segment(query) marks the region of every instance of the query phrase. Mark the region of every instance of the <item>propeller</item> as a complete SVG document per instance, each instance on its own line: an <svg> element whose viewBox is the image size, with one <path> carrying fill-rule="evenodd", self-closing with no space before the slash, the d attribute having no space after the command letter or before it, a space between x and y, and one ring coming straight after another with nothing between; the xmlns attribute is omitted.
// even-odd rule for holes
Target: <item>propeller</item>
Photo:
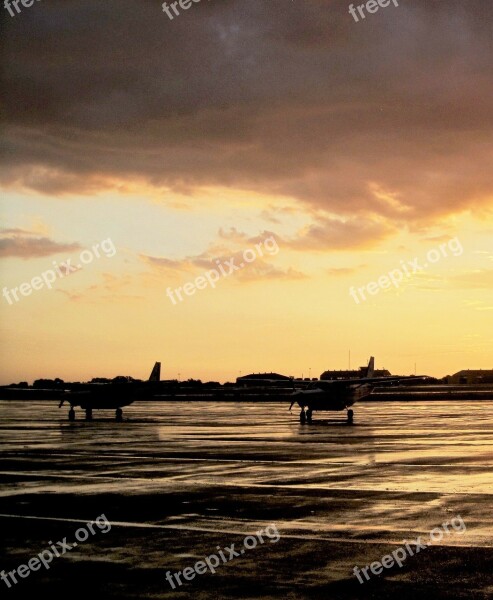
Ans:
<svg viewBox="0 0 493 600"><path fill-rule="evenodd" d="M289 408L290 413L291 412L293 405L297 402L297 398L293 400ZM299 391L296 391L291 394L291 395L297 397L301 394L300 393Z"/></svg>
<svg viewBox="0 0 493 600"><path fill-rule="evenodd" d="M61 408L64 404L70 394L68 393L70 392L65 391L62 396L58 407Z"/></svg>

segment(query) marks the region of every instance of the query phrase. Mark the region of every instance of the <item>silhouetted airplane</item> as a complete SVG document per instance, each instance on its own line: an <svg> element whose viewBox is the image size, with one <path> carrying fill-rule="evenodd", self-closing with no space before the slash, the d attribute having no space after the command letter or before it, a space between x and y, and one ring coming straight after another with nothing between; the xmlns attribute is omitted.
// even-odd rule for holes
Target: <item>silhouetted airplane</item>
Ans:
<svg viewBox="0 0 493 600"><path fill-rule="evenodd" d="M392 384L404 380L410 380L427 379L423 376L407 376L373 377L374 371L374 357L371 357L363 377L352 379L330 380L321 380L313 382L304 390L300 390L293 393L293 399L289 411L296 402L301 407L300 418L300 423L311 422L313 411L338 411L347 410L347 423L352 425L354 413L350 407L357 401L370 395L374 388L378 385Z"/></svg>
<svg viewBox="0 0 493 600"><path fill-rule="evenodd" d="M68 415L70 421L75 421L75 412L74 408L78 406L84 410L86 420L92 420L92 411L95 409L116 409L116 421L122 421L123 415L122 407L130 405L137 399L146 395L150 392L156 391L157 385L160 380L160 376L161 362L156 362L154 366L147 382L131 382L99 384L92 384L90 389L79 391L71 391L64 394L58 408L61 408L66 400L70 405L70 409Z"/></svg>

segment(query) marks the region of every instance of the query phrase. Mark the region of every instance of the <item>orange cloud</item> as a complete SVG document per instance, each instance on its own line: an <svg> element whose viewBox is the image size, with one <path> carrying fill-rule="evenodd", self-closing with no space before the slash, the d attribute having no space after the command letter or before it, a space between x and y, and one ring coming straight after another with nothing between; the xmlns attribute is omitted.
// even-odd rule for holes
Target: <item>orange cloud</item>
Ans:
<svg viewBox="0 0 493 600"><path fill-rule="evenodd" d="M81 249L80 243L60 243L45 237L38 237L32 232L20 229L4 229L0 231L0 258L20 258L25 260L35 258L70 252Z"/></svg>

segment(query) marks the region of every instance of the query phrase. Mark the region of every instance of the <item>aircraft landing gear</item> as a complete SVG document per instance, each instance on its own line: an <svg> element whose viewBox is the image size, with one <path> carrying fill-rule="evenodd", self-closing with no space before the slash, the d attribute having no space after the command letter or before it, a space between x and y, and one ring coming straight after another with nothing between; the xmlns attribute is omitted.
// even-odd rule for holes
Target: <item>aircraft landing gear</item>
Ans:
<svg viewBox="0 0 493 600"><path fill-rule="evenodd" d="M73 408L70 408L68 415L69 422L70 421L75 421L75 412Z"/></svg>
<svg viewBox="0 0 493 600"><path fill-rule="evenodd" d="M116 411L115 417L117 422L122 422L123 420L123 412L121 408L117 408Z"/></svg>
<svg viewBox="0 0 493 600"><path fill-rule="evenodd" d="M310 423L312 422L312 418L313 412L311 409L307 409L306 414L306 418L308 423Z"/></svg>
<svg viewBox="0 0 493 600"><path fill-rule="evenodd" d="M304 409L302 409L300 413L300 422L301 424L305 424L306 421L306 417Z"/></svg>
<svg viewBox="0 0 493 600"><path fill-rule="evenodd" d="M354 412L353 410L349 409L347 413L347 423L348 425L352 425L353 424Z"/></svg>
<svg viewBox="0 0 493 600"><path fill-rule="evenodd" d="M85 411L85 417L86 421L92 421L92 410L91 408L87 408Z"/></svg>

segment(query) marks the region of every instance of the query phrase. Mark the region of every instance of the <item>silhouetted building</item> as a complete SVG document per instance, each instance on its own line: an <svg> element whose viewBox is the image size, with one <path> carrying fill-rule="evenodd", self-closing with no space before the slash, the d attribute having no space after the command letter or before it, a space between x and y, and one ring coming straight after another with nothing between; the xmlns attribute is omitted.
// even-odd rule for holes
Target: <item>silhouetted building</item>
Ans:
<svg viewBox="0 0 493 600"><path fill-rule="evenodd" d="M320 377L321 380L355 379L358 379L366 377L368 367L360 367L360 370L329 370L324 372ZM391 376L391 373L387 370L382 369L378 370L375 370L373 374L374 377L384 377Z"/></svg>
<svg viewBox="0 0 493 600"><path fill-rule="evenodd" d="M63 388L64 384L63 380L59 378L55 378L54 380L50 379L38 379L33 382L33 388L38 389L56 389Z"/></svg>
<svg viewBox="0 0 493 600"><path fill-rule="evenodd" d="M251 374L239 377L236 380L236 384L246 387L272 386L279 387L283 387L292 384L293 378L275 373L261 373L257 374Z"/></svg>
<svg viewBox="0 0 493 600"><path fill-rule="evenodd" d="M448 384L493 384L493 369L489 370L462 370L457 373L446 378Z"/></svg>

